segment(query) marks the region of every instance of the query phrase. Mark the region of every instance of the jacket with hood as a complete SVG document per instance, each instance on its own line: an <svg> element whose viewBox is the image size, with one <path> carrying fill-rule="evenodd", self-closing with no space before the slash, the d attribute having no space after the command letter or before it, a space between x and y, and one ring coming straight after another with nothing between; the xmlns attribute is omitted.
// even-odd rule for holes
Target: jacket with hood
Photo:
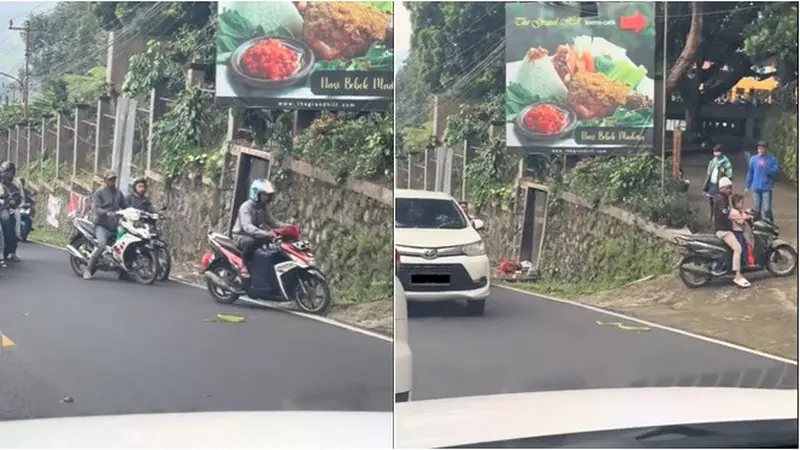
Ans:
<svg viewBox="0 0 800 450"><path fill-rule="evenodd" d="M711 182L711 178L714 170L717 170L716 182L718 183L721 178L725 177L733 180L733 168L732 164L726 155L724 155L719 158L715 157L710 160L707 167L707 176L706 181L707 185Z"/></svg>
<svg viewBox="0 0 800 450"><path fill-rule="evenodd" d="M255 238L267 238L269 230L265 229L265 225L271 229L280 227L286 224L277 220L268 213L266 206L260 205L251 199L247 199L239 208L236 220L232 230L232 235L238 235L249 236Z"/></svg>

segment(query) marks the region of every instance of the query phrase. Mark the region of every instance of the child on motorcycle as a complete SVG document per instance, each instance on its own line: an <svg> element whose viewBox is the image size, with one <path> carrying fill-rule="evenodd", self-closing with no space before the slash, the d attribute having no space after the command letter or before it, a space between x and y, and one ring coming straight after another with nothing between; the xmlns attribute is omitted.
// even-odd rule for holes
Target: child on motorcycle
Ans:
<svg viewBox="0 0 800 450"><path fill-rule="evenodd" d="M749 220L753 217L746 213L744 206L744 196L740 194L733 194L731 197L731 207L729 215L732 222L732 230L742 249L741 256L741 267L746 267L749 265L747 255L748 243L744 235L744 228Z"/></svg>

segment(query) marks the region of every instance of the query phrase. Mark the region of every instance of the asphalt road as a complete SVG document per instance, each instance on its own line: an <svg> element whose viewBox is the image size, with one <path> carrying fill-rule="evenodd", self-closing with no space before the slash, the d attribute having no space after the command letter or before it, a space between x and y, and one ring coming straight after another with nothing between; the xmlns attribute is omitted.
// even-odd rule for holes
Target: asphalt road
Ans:
<svg viewBox="0 0 800 450"><path fill-rule="evenodd" d="M782 388L797 388L797 366L780 362L709 342L654 328L649 331L626 331L616 327L596 323L620 322L619 318L572 305L559 303L501 288L494 287L483 317L466 317L461 303L416 303L409 306L409 339L413 357L413 400L510 393L591 388L616 388L642 386L708 386ZM641 326L633 321L624 324Z"/></svg>
<svg viewBox="0 0 800 450"><path fill-rule="evenodd" d="M0 420L109 414L204 411L312 410L390 411L393 404L392 343L320 322L261 307L216 305L205 291L172 282L146 286L119 281L111 274L100 275L90 282L72 275L65 252L35 244L22 244L19 253L24 263L0 272L0 331L15 345L0 347ZM240 324L208 322L223 311L244 315L248 322Z"/></svg>

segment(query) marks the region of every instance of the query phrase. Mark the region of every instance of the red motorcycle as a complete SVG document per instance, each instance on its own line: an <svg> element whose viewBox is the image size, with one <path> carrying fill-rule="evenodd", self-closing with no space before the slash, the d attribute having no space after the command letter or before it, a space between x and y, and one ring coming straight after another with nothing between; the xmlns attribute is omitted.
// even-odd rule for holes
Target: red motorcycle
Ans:
<svg viewBox="0 0 800 450"><path fill-rule="evenodd" d="M232 304L242 295L257 299L285 302L294 301L302 311L314 314L323 314L330 308L331 298L328 280L317 267L309 241L299 239L301 234L299 226L292 225L272 230L274 237L271 242L255 250L252 261L246 265L243 260L243 255L231 238L222 234L212 232L207 236L212 249L203 255L201 267L206 280L209 293L218 303Z"/></svg>

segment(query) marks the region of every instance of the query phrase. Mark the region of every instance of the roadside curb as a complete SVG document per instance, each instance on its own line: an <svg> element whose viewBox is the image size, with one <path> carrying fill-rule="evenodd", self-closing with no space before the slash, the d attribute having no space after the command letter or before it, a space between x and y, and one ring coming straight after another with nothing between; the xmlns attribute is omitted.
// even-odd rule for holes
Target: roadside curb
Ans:
<svg viewBox="0 0 800 450"><path fill-rule="evenodd" d="M492 287L496 287L528 296L541 298L550 301L565 304L590 310L595 312L638 323L650 327L715 344L776 361L791 365L798 366L798 361L743 346L729 342L701 335L664 325L659 324L613 311L571 300L557 298L545 294L541 294L501 284L493 284Z"/></svg>
<svg viewBox="0 0 800 450"><path fill-rule="evenodd" d="M254 304L270 309L302 317L351 331L382 340L390 343L394 342L392 337L343 322L325 317L305 313L284 308L264 301L252 299L246 296L239 299ZM194 288L206 290L205 287L191 282L172 277L169 277L170 281ZM67 252L65 248L60 246L34 240L30 240L27 242Z"/></svg>

